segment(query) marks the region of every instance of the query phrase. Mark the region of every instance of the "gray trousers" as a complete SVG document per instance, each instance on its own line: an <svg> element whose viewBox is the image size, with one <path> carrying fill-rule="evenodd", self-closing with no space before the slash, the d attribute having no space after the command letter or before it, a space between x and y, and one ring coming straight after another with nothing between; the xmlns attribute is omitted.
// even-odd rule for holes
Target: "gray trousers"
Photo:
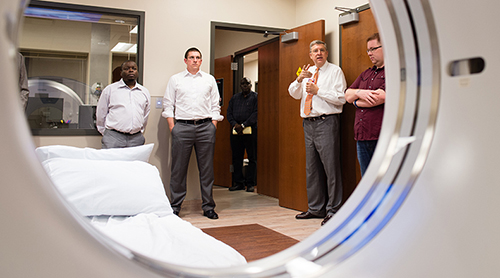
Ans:
<svg viewBox="0 0 500 278"><path fill-rule="evenodd" d="M342 201L342 182L340 164L340 138L339 134L340 118L339 114L334 114L315 121L303 120L303 125L305 138L306 156L306 174L308 205L308 211L315 215L322 217L327 215L336 213L340 206Z"/></svg>
<svg viewBox="0 0 500 278"><path fill-rule="evenodd" d="M212 191L214 179L214 171L213 164L216 133L216 129L212 122L209 121L199 125L180 123L176 123L172 131L172 157L170 186L171 196L171 207L176 211L180 211L182 203L186 195L186 181L189 162L193 146L195 150L199 172L200 186L202 198L202 208L204 212L215 208Z"/></svg>
<svg viewBox="0 0 500 278"><path fill-rule="evenodd" d="M117 148L121 148L139 146L143 145L145 143L145 139L141 131L135 134L127 134L116 131L117 130L105 129L102 139L102 149Z"/></svg>

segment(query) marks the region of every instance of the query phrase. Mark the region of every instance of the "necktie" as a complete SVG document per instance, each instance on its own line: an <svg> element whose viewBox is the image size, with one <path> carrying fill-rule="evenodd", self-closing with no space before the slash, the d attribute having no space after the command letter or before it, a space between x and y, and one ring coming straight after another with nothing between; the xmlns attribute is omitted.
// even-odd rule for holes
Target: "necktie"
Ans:
<svg viewBox="0 0 500 278"><path fill-rule="evenodd" d="M305 115L309 115L312 109L312 100L313 96L312 94L308 94L305 101L304 110ZM313 77L313 81L316 85L317 84L318 76L319 69L317 68L315 73Z"/></svg>

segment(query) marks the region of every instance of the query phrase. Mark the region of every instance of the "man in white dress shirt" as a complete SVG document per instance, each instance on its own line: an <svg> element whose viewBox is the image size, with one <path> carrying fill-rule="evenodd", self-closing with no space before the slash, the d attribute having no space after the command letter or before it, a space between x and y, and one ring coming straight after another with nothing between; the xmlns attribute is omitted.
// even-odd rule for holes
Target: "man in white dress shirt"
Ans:
<svg viewBox="0 0 500 278"><path fill-rule="evenodd" d="M130 60L123 63L121 67L121 80L107 86L103 91L99 99L96 110L96 123L98 131L103 135L102 144L102 149L113 148L118 148L138 146L145 144L145 139L143 133L147 123L150 110L151 99L149 91L143 86L137 83L138 73L137 64Z"/></svg>
<svg viewBox="0 0 500 278"><path fill-rule="evenodd" d="M175 214L179 215L182 203L186 195L186 180L189 161L193 147L194 147L197 159L199 172L203 215L211 219L218 219L218 214L214 211L215 205L212 193L214 178L213 162L217 122L222 121L224 116L220 115L219 94L215 78L211 75L200 70L202 55L199 49L193 47L186 51L184 61L187 66L186 70L172 76L169 80L163 100L163 111L162 116L166 118L172 135L172 156L170 188L171 192L171 205Z"/></svg>
<svg viewBox="0 0 500 278"><path fill-rule="evenodd" d="M335 214L341 205L342 197L342 185L340 165L340 138L339 134L340 116L345 101L344 92L346 88L346 82L342 70L337 66L327 61L328 53L326 44L318 39L310 43L310 57L315 66L304 65L298 77L289 86L289 93L293 98L302 100L300 114L303 119L306 153L306 176L308 203L308 211L296 215L297 219L323 218L322 226Z"/></svg>

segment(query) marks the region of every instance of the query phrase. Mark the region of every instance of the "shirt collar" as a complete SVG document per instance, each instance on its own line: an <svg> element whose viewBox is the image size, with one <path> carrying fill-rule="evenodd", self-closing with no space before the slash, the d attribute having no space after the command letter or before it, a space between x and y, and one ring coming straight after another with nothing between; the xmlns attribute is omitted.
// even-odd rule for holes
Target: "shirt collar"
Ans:
<svg viewBox="0 0 500 278"><path fill-rule="evenodd" d="M190 73L186 68L184 72L184 76L202 76L201 71L202 70L197 70L199 71L195 74L194 75Z"/></svg>
<svg viewBox="0 0 500 278"><path fill-rule="evenodd" d="M379 70L384 69L384 66L383 66L379 68L377 66L373 65L372 70L375 71Z"/></svg>
<svg viewBox="0 0 500 278"><path fill-rule="evenodd" d="M120 79L119 83L120 87L125 87L129 88L128 85L124 82L123 78L121 79ZM133 90L131 89L140 89L139 85L138 87L139 84L136 80L135 86L132 88L129 89Z"/></svg>
<svg viewBox="0 0 500 278"><path fill-rule="evenodd" d="M319 68L319 71L325 71L328 67L329 64L327 60L323 66Z"/></svg>

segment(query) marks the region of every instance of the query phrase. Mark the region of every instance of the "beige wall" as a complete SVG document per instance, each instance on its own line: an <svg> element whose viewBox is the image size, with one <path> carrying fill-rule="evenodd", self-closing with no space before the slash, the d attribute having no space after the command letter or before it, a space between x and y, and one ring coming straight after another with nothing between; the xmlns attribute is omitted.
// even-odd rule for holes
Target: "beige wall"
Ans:
<svg viewBox="0 0 500 278"><path fill-rule="evenodd" d="M210 31L211 21L281 28L290 28L321 19L326 19L327 44L330 44L330 61L338 64L338 26L337 19L339 12L334 10L334 6L356 7L366 3L366 0L340 0L336 1L318 0L275 0L271 1L265 0L246 1L218 0L209 1L201 0L184 1L170 0L153 0L143 1L121 0L72 0L68 1L52 1L57 2L124 9L145 11L144 74L144 84L150 91L153 103L157 97L163 96L169 77L185 69L183 58L184 51L191 46L197 46L204 54L202 70L209 72L210 42ZM164 182L168 187L170 172L170 136L165 119L161 117L161 110L153 107L145 134L147 143L156 143L150 162L159 168ZM82 147L86 146L100 148L100 137L34 137L36 146L56 144L62 144ZM192 158L188 176L188 191L187 200L200 198L196 161Z"/></svg>

